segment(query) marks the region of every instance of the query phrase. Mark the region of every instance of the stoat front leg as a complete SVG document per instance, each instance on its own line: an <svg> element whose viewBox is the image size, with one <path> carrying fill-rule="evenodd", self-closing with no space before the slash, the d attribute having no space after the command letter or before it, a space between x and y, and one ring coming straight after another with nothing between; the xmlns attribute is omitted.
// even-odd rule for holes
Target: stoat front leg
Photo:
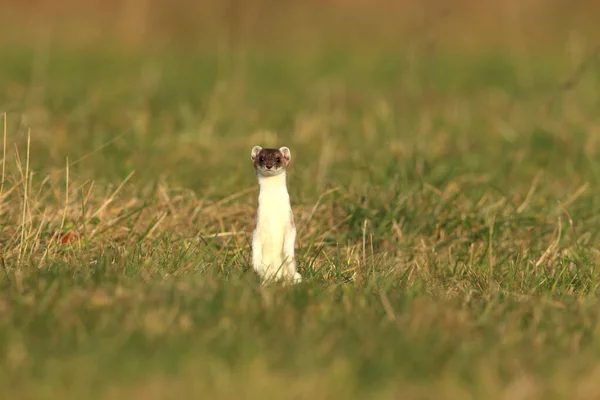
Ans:
<svg viewBox="0 0 600 400"><path fill-rule="evenodd" d="M284 263L285 271L288 278L294 283L298 283L302 281L301 275L296 271L295 249L296 229L292 222L287 228L285 232L283 249Z"/></svg>
<svg viewBox="0 0 600 400"><path fill-rule="evenodd" d="M256 230L255 230L252 237L252 259L253 267L261 279L264 279L265 270L265 266L262 261L262 244L259 236Z"/></svg>

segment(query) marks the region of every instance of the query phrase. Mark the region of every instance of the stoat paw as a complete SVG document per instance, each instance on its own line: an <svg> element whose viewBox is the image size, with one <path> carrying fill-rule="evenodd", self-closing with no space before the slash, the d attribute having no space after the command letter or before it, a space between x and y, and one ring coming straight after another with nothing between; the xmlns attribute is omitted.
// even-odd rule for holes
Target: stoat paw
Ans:
<svg viewBox="0 0 600 400"><path fill-rule="evenodd" d="M302 278L300 274L296 272L295 274L294 272L293 280L292 280L294 284L297 284L302 282Z"/></svg>

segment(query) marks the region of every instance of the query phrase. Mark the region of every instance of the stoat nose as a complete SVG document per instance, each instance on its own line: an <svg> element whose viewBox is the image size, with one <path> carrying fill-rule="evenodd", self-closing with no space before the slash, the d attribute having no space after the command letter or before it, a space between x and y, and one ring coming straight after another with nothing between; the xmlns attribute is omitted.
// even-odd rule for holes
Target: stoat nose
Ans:
<svg viewBox="0 0 600 400"><path fill-rule="evenodd" d="M266 167L267 169L271 169L272 167L272 165L268 165L267 163Z"/></svg>

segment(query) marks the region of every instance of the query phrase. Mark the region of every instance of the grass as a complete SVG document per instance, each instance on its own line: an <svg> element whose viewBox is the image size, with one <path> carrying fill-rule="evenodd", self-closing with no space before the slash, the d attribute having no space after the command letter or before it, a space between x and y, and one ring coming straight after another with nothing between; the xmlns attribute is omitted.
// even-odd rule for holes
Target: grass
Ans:
<svg viewBox="0 0 600 400"><path fill-rule="evenodd" d="M600 77L598 62L574 41L551 52L517 54L501 49L462 50L382 47L329 43L321 46L274 51L251 46L231 51L68 46L62 43L2 45L0 59L0 108L5 114L0 221L0 392L7 398L119 399L138 398L511 398L599 398L600 354L598 301L600 142L597 87ZM248 263L257 187L248 153L255 146L289 146L294 154L288 182L298 228L297 254L304 283L294 287L260 286Z"/></svg>

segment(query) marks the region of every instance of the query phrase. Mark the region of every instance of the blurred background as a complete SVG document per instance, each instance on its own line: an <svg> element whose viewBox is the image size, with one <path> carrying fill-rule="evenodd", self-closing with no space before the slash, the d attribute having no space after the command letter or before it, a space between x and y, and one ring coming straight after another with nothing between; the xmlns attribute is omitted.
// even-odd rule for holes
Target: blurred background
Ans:
<svg viewBox="0 0 600 400"><path fill-rule="evenodd" d="M302 50L331 45L402 49L418 43L475 50L498 48L516 52L539 52L563 48L572 34L595 35L600 4L591 0L572 2L563 0L455 1L428 0L424 1L354 0L288 1L284 3L272 0L206 0L195 2L180 0L83 1L67 0L61 1L30 0L26 1L2 1L2 42L25 44L45 40L70 45L111 45L124 48L162 49L175 47L191 50L222 48L235 49L251 47Z"/></svg>
<svg viewBox="0 0 600 400"><path fill-rule="evenodd" d="M572 161L576 164L583 149L595 155L597 141L577 133L597 130L597 97L591 88L598 83L597 61L600 3L589 0L570 2L562 0L454 1L325 0L319 1L221 0L42 1L3 1L0 17L0 109L7 111L11 139L23 145L26 129L31 129L35 166L63 165L66 156L75 159L110 142L103 154L102 168L81 170L82 176L115 180L135 168L142 179L177 170L177 183L204 189L211 183L200 174L223 162L239 174L223 174L219 189L228 190L251 182L240 162L227 161L210 149L222 144L243 155L255 143L290 143L304 155L319 149L320 164L299 161L307 177L317 176L317 190L327 184L329 167L337 167L336 180L348 183L365 181L357 172L371 169L360 152L375 151L382 140L389 144L378 160L387 165L395 158L413 155L429 159L458 157L463 169L500 167L507 178L516 159L505 159L506 151L540 145L548 151L538 164L522 167L527 186L539 167L553 166L553 153L565 140L577 142Z"/></svg>

